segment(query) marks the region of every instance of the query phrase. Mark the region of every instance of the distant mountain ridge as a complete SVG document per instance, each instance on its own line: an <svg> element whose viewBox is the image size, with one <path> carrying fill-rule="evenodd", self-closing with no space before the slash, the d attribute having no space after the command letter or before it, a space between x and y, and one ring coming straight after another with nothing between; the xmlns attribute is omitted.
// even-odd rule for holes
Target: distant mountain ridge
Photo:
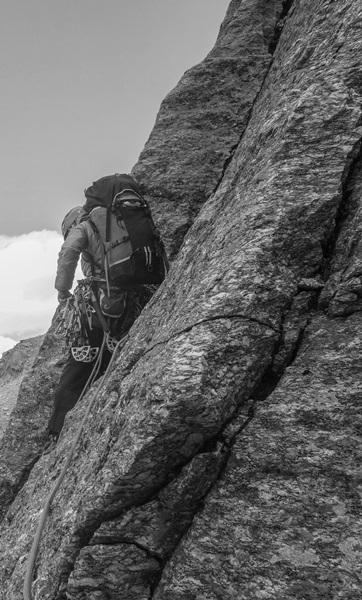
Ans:
<svg viewBox="0 0 362 600"><path fill-rule="evenodd" d="M0 360L2 356L7 350L8 350L14 347L17 343L16 341L11 338L0 336Z"/></svg>
<svg viewBox="0 0 362 600"><path fill-rule="evenodd" d="M18 393L22 380L31 367L37 355L44 336L39 336L23 340L16 344L12 349L5 351L0 359L0 440L7 426L11 412L16 403Z"/></svg>

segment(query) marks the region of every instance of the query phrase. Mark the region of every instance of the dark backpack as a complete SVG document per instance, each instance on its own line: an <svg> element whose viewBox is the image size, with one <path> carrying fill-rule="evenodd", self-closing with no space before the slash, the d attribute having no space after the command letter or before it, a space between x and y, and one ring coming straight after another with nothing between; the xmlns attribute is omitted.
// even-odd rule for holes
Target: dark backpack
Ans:
<svg viewBox="0 0 362 600"><path fill-rule="evenodd" d="M117 174L100 179L85 191L87 202L86 206L90 212L89 220L94 229L101 239L104 252L104 271L107 279L111 284L120 285L158 284L163 281L168 267L167 259L160 234L154 223L148 203L142 196L136 183L131 176Z"/></svg>

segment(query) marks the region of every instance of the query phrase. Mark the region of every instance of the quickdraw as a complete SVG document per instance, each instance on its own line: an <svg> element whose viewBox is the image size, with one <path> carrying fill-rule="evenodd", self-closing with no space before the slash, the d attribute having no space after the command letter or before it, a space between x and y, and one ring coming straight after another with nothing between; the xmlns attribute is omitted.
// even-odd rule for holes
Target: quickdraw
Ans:
<svg viewBox="0 0 362 600"><path fill-rule="evenodd" d="M70 352L75 360L89 363L94 361L98 356L100 349L91 345L90 334L94 326L94 318L96 317L104 332L106 341L105 345L109 352L113 353L118 343L126 334L128 329L118 339L112 336L110 330L110 319L102 313L98 299L93 287L95 283L99 283L106 284L106 280L94 277L90 277L83 280L79 280L72 297L68 299L60 315L58 325L54 334L63 341L63 352Z"/></svg>
<svg viewBox="0 0 362 600"><path fill-rule="evenodd" d="M55 332L55 335L63 340L63 352L65 352L73 347L81 347L89 344L89 340L87 331L92 329L91 322L91 318L92 308L84 292L82 283L78 281L78 285L74 292L73 296L68 299L60 316L60 320ZM87 327L84 327L84 318L87 322Z"/></svg>

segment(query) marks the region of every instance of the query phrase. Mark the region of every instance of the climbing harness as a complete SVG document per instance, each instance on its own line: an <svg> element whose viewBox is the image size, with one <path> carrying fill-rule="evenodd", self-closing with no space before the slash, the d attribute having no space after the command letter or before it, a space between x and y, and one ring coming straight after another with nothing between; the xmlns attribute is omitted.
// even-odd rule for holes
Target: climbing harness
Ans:
<svg viewBox="0 0 362 600"><path fill-rule="evenodd" d="M70 350L73 357L76 361L87 362L92 362L98 354L99 348L95 347L90 344L91 332L94 327L94 320L96 317L106 336L106 346L109 351L113 352L119 340L111 336L109 321L110 317L105 317L101 309L97 294L94 288L94 284L107 284L106 280L93 276L79 281L72 297L68 298L60 317L59 323L55 331L55 335L63 340L63 352Z"/></svg>
<svg viewBox="0 0 362 600"><path fill-rule="evenodd" d="M99 351L99 347L92 347L89 345L84 346L76 347L71 348L71 353L74 359L81 362L87 363L92 362L96 358ZM107 346L108 348L108 343Z"/></svg>
<svg viewBox="0 0 362 600"><path fill-rule="evenodd" d="M86 280L80 280L75 290L73 296L68 299L61 313L59 323L55 331L55 335L59 338L63 339L63 352L81 347L90 346L89 341L89 333L92 329L92 316L95 311L90 301L90 294L89 285L86 284Z"/></svg>
<svg viewBox="0 0 362 600"><path fill-rule="evenodd" d="M91 396L85 413L79 428L72 443L70 450L59 476L44 505L30 553L23 588L23 596L24 600L32 600L31 593L31 588L35 564L42 534L49 511L53 500L63 481L74 454L75 449L80 438L85 424L91 411L98 394L106 381L111 369L118 351L125 343L128 336L126 335L116 345L112 356L108 366L105 372ZM106 334L104 334L101 348L91 374L79 398L78 402L83 398L86 392L94 381L99 371L104 347L106 343Z"/></svg>

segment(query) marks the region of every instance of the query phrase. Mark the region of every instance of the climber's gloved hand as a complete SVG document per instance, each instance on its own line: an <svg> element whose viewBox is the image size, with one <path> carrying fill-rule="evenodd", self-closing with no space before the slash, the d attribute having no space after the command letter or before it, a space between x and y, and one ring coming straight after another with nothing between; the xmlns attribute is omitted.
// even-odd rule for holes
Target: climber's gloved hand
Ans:
<svg viewBox="0 0 362 600"><path fill-rule="evenodd" d="M69 290L60 290L62 291L58 291L58 301L59 303L63 303L67 301L68 298L72 297L72 295Z"/></svg>

